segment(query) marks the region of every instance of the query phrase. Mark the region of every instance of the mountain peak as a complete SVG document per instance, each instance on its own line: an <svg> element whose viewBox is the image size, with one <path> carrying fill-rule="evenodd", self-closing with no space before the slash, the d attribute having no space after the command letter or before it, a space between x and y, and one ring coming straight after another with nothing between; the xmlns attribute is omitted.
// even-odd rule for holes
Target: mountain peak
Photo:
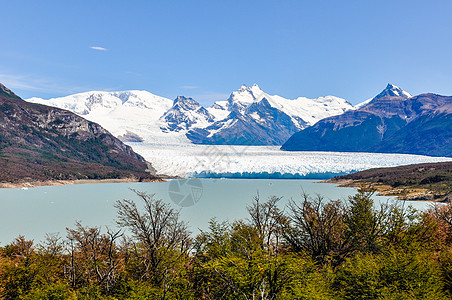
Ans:
<svg viewBox="0 0 452 300"><path fill-rule="evenodd" d="M236 91L240 93L241 92L249 92L250 90L250 89L247 85L243 84L242 83L241 87Z"/></svg>
<svg viewBox="0 0 452 300"><path fill-rule="evenodd" d="M173 131L177 132L183 130L188 130L192 126L196 127L196 123L200 123L205 126L210 124L214 122L214 117L203 107L199 103L193 99L182 96L178 96L174 101L173 107L163 114L159 119L163 121L167 124L163 124L160 128L163 132Z"/></svg>
<svg viewBox="0 0 452 300"><path fill-rule="evenodd" d="M400 88L390 83L388 83L385 89L400 89Z"/></svg>
<svg viewBox="0 0 452 300"><path fill-rule="evenodd" d="M20 99L20 97L18 96L13 92L5 86L4 85L0 83L0 95L4 95L9 97L16 98Z"/></svg>
<svg viewBox="0 0 452 300"><path fill-rule="evenodd" d="M188 97L189 98L182 96L177 96L173 103L173 109L193 110L195 110L201 106L197 101L192 98Z"/></svg>
<svg viewBox="0 0 452 300"><path fill-rule="evenodd" d="M374 99L379 99L385 97L399 97L408 98L412 96L412 95L402 89L401 88L390 83L388 83L386 87L381 93L377 95Z"/></svg>
<svg viewBox="0 0 452 300"><path fill-rule="evenodd" d="M260 94L264 93L263 92L257 84L253 84L253 85L250 89L256 98L258 98Z"/></svg>
<svg viewBox="0 0 452 300"><path fill-rule="evenodd" d="M240 88L236 91L240 93L247 92L251 92L262 91L259 86L255 83L250 87L249 88L246 84L242 84Z"/></svg>
<svg viewBox="0 0 452 300"><path fill-rule="evenodd" d="M174 103L181 102L190 101L190 100L194 101L193 99L189 97L190 98L188 98L184 96L177 96L175 100L174 99Z"/></svg>
<svg viewBox="0 0 452 300"><path fill-rule="evenodd" d="M257 84L253 84L253 86L249 87L244 84L236 91L232 92L228 100L231 109L237 109L242 112L246 107L258 100L262 98L265 94L259 87Z"/></svg>

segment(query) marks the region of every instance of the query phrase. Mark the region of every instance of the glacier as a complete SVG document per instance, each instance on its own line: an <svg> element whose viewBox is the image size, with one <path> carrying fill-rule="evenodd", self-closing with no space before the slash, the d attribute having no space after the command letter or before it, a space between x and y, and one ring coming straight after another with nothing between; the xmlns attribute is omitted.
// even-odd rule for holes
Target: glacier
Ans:
<svg viewBox="0 0 452 300"><path fill-rule="evenodd" d="M151 163L159 175L171 177L232 178L263 178L324 179L372 168L387 167L421 163L451 161L452 158L403 154L340 152L307 152L302 151L292 152L281 151L278 146L201 145L185 144L164 144L126 143Z"/></svg>
<svg viewBox="0 0 452 300"><path fill-rule="evenodd" d="M204 108L192 98L178 97L174 101L148 92L135 90L119 92L94 91L46 100L38 98L31 98L26 101L59 107L72 111L91 121L98 123L125 142L152 164L159 175L171 177L244 178L294 178L321 179L377 167L388 167L419 163L449 161L449 158L399 154L325 152L290 152L280 151L279 146L269 146L283 136L284 131L296 131L312 125L324 118L336 115L365 106L370 100L354 106L344 99L332 96L328 96L312 99L301 97L294 99L286 99L280 96L265 93L256 84L250 87L243 85L226 100L216 102L210 107ZM410 95L396 86L388 85L384 92L390 95ZM245 145L221 145L218 140L231 144L242 137ZM246 146L252 142L266 144L268 146ZM200 143L193 143L196 137ZM219 136L216 141L212 136Z"/></svg>

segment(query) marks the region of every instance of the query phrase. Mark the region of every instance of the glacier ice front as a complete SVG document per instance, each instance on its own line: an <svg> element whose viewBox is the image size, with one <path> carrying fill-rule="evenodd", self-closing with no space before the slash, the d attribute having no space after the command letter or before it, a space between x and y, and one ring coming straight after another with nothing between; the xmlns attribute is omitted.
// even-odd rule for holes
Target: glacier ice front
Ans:
<svg viewBox="0 0 452 300"><path fill-rule="evenodd" d="M315 179L330 178L335 176L377 167L388 167L420 163L451 161L452 158L423 156L419 155L397 154L362 153L326 152L288 152L279 150L279 147L271 146L241 146L219 145L168 145L133 143L129 143L130 146L152 164L159 174L170 176L214 178L295 178Z"/></svg>

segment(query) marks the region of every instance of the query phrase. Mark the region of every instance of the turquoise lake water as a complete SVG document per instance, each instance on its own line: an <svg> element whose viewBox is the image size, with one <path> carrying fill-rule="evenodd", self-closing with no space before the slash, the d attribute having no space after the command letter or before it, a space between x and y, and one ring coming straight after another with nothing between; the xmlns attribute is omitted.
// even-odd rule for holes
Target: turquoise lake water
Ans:
<svg viewBox="0 0 452 300"><path fill-rule="evenodd" d="M116 227L115 223L116 211L113 204L118 200L129 199L139 201L138 197L131 189L152 194L157 198L165 200L181 210L181 218L189 222L190 229L195 235L201 229L206 229L209 220L214 217L221 221L226 220L231 221L247 217L246 207L258 193L263 201L273 195L281 197L280 206L284 207L290 199L299 200L302 190L312 195L320 194L329 199L345 199L357 191L352 188L345 188L313 180L229 179L197 179L195 180L173 180L163 183L123 183L101 184L78 184L72 185L40 187L25 189L0 189L0 247L10 242L20 234L26 238L41 241L47 233L58 233L65 237L65 227L73 228L75 221L82 221L82 225ZM413 202L415 208L422 208L426 206L426 202ZM387 201L388 197L375 197L375 201Z"/></svg>

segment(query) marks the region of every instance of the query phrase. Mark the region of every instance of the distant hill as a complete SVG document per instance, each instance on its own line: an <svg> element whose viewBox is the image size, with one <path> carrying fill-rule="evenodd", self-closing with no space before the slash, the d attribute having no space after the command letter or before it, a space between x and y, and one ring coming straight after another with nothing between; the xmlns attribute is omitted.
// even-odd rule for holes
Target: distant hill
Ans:
<svg viewBox="0 0 452 300"><path fill-rule="evenodd" d="M427 163L401 166L395 167L371 169L330 179L329 182L337 183L341 183L347 186L358 186L363 183L371 184L384 194L398 196L402 199L421 200L452 201L452 162L441 162L439 163Z"/></svg>
<svg viewBox="0 0 452 300"><path fill-rule="evenodd" d="M113 136L99 125L84 119L71 112L61 109L24 101L5 86L0 83L0 182L34 181L55 180L122 178L133 176L138 177L154 178L146 170L151 167L146 161L129 147Z"/></svg>
<svg viewBox="0 0 452 300"><path fill-rule="evenodd" d="M429 94L424 94L413 96L393 85L389 84L382 92L365 105L356 110L346 112L340 115L326 118L307 128L292 135L281 148L282 150L297 151L331 151L396 153L415 154L435 156L452 156L452 97Z"/></svg>

